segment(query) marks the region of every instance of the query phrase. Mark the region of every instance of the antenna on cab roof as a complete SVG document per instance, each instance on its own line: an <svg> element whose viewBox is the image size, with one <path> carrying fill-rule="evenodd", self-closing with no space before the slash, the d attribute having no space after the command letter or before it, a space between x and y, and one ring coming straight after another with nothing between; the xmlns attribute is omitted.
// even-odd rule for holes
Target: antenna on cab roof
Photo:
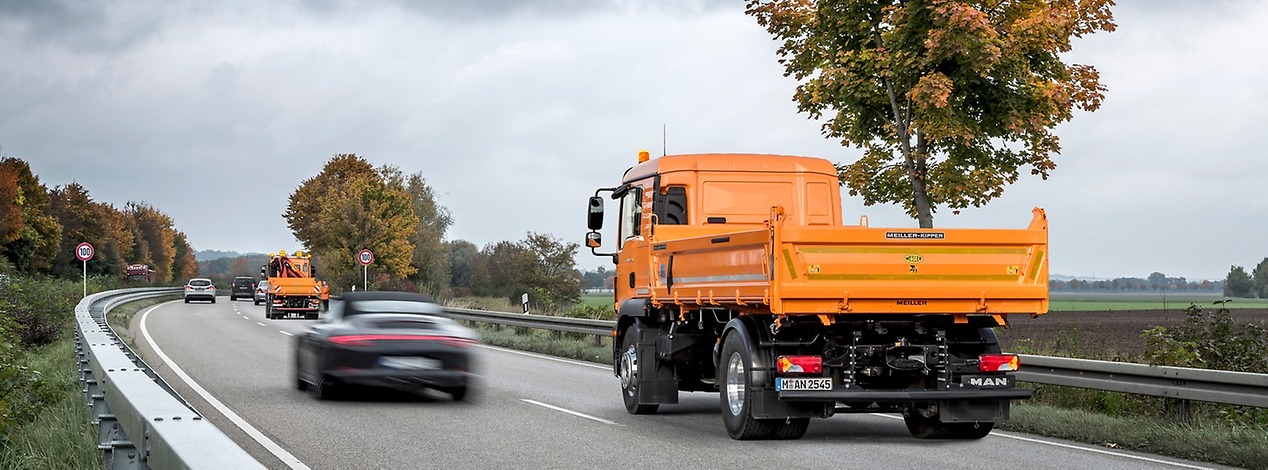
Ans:
<svg viewBox="0 0 1268 470"><path fill-rule="evenodd" d="M667 126L666 124L662 124L662 156L667 155L667 146L666 142Z"/></svg>

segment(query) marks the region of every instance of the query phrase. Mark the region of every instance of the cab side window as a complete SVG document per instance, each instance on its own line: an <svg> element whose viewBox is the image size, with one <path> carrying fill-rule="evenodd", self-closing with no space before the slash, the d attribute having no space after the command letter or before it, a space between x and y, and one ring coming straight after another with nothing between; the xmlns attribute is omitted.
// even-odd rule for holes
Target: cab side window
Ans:
<svg viewBox="0 0 1268 470"><path fill-rule="evenodd" d="M642 193L641 188L636 187L627 192L621 199L621 203L619 229L619 242L622 247L627 239L641 234L640 227L642 208Z"/></svg>

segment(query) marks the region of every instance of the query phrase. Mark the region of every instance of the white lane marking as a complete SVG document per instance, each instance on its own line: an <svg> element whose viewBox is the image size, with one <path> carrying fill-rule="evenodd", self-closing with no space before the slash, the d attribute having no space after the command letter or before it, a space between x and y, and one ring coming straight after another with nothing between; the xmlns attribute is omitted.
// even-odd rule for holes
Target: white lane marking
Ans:
<svg viewBox="0 0 1268 470"><path fill-rule="evenodd" d="M187 374L163 352L149 334L147 326L148 315L163 304L149 308L143 313L140 323L141 332L146 341L164 363L193 390L206 401L253 439L290 468L298 470L311 470L304 464L297 458L265 435L213 396Z"/></svg>
<svg viewBox="0 0 1268 470"><path fill-rule="evenodd" d="M286 331L278 331L281 333L288 336L293 336L293 334Z"/></svg>
<svg viewBox="0 0 1268 470"><path fill-rule="evenodd" d="M266 325L260 322L257 322L258 325L263 327L266 326Z"/></svg>
<svg viewBox="0 0 1268 470"><path fill-rule="evenodd" d="M521 399L522 401L557 411L583 418L610 425L624 426L618 423L579 412L548 404L529 399Z"/></svg>
<svg viewBox="0 0 1268 470"><path fill-rule="evenodd" d="M559 362L605 370L611 370L612 366L607 366L591 363L572 360L521 351L486 345L480 345L484 348L503 352L526 356Z"/></svg>
<svg viewBox="0 0 1268 470"><path fill-rule="evenodd" d="M994 431L989 435L995 437L999 437L1069 449L1078 450L1149 462L1183 468L1198 470L1214 470L1214 467L1209 467L1197 466L1180 462L1171 461L1129 454L1091 447L1054 442L1031 438L1013 434ZM869 413L876 416L893 419L904 419L900 416L896 416L877 413Z"/></svg>

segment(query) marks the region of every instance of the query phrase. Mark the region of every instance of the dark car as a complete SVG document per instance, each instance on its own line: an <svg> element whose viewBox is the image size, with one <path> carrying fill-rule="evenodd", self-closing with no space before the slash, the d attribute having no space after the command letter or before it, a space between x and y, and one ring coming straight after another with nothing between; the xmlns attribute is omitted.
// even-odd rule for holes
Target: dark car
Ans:
<svg viewBox="0 0 1268 470"><path fill-rule="evenodd" d="M475 332L446 317L442 308L424 295L398 292L353 292L344 294L340 300L332 302L323 322L297 336L295 383L298 390L310 390L320 399L343 398L350 386L383 387L414 392L430 389L446 393L458 401L464 400L473 384L474 351L479 343Z"/></svg>
<svg viewBox="0 0 1268 470"><path fill-rule="evenodd" d="M256 285L256 283L253 277L245 276L239 276L232 280L230 298L232 300L237 300L239 297L244 298L253 298Z"/></svg>

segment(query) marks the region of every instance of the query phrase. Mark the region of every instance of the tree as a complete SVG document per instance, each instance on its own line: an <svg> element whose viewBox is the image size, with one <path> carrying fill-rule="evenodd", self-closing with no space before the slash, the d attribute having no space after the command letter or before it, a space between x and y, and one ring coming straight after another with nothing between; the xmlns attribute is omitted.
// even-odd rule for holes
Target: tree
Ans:
<svg viewBox="0 0 1268 470"><path fill-rule="evenodd" d="M453 294L457 296L468 296L472 294L473 283L474 265L479 254L479 249L471 242L464 240L455 240L446 243L449 252L450 284Z"/></svg>
<svg viewBox="0 0 1268 470"><path fill-rule="evenodd" d="M1167 276L1160 272L1152 272L1148 277L1151 289L1156 290L1166 290L1167 286Z"/></svg>
<svg viewBox="0 0 1268 470"><path fill-rule="evenodd" d="M1266 257L1253 268L1252 274L1254 285L1254 291L1257 297L1262 298L1268 298L1268 257Z"/></svg>
<svg viewBox="0 0 1268 470"><path fill-rule="evenodd" d="M313 252L325 278L337 287L359 284L361 271L355 257L360 250L369 249L375 253L374 272L404 279L418 271L412 264L415 247L411 240L418 229L419 219L415 214L410 196L403 187L390 184L363 159L354 155L344 154L333 157L316 177L306 179L291 196L285 216L297 239Z"/></svg>
<svg viewBox="0 0 1268 470"><path fill-rule="evenodd" d="M0 209L0 253L19 270L28 274L46 273L50 272L61 241L62 227L53 213L48 189L31 170L27 162L16 158L0 159L0 197L9 190L3 189L10 174L13 179L13 199L0 203L0 208L7 205L9 209Z"/></svg>
<svg viewBox="0 0 1268 470"><path fill-rule="evenodd" d="M1056 166L1051 157L1060 151L1059 139L1050 130L1072 118L1072 109L1097 110L1105 92L1094 66L1063 63L1059 55L1071 49L1071 38L1114 29L1110 0L1051 1L1045 0L1002 0L994 2L968 2L953 0L749 0L746 11L783 44L778 50L786 75L800 81L792 100L813 119L827 118L821 129L824 135L865 151L855 162L838 166L841 182L868 205L886 202L900 203L923 228L933 227L933 214L941 204L954 209L981 206L1002 194L1005 187L1016 181L1023 166L1045 180Z"/></svg>
<svg viewBox="0 0 1268 470"><path fill-rule="evenodd" d="M199 272L199 264L194 256L195 251L189 243L185 234L180 231L176 231L173 240L174 253L172 271L174 281L186 280L192 278L197 277ZM244 268L244 276L252 273Z"/></svg>
<svg viewBox="0 0 1268 470"><path fill-rule="evenodd" d="M417 271L410 278L423 290L442 297L448 295L450 282L450 251L444 240L445 234L452 221L449 211L438 204L434 193L420 173L405 175L397 168L392 166L385 166L379 170L386 183L393 188L408 195L414 215L418 217L418 224L410 238L414 248L411 264Z"/></svg>
<svg viewBox="0 0 1268 470"><path fill-rule="evenodd" d="M138 238L142 240L150 256L147 263L155 270L156 282L166 283L178 280L180 274L173 271L174 263L176 256L176 232L171 218L157 209L143 202L128 202L125 207L126 214L134 220Z"/></svg>
<svg viewBox="0 0 1268 470"><path fill-rule="evenodd" d="M1246 272L1243 267L1237 266L1232 266L1224 284L1224 295L1231 297L1249 297L1253 294L1255 285L1254 282Z"/></svg>

